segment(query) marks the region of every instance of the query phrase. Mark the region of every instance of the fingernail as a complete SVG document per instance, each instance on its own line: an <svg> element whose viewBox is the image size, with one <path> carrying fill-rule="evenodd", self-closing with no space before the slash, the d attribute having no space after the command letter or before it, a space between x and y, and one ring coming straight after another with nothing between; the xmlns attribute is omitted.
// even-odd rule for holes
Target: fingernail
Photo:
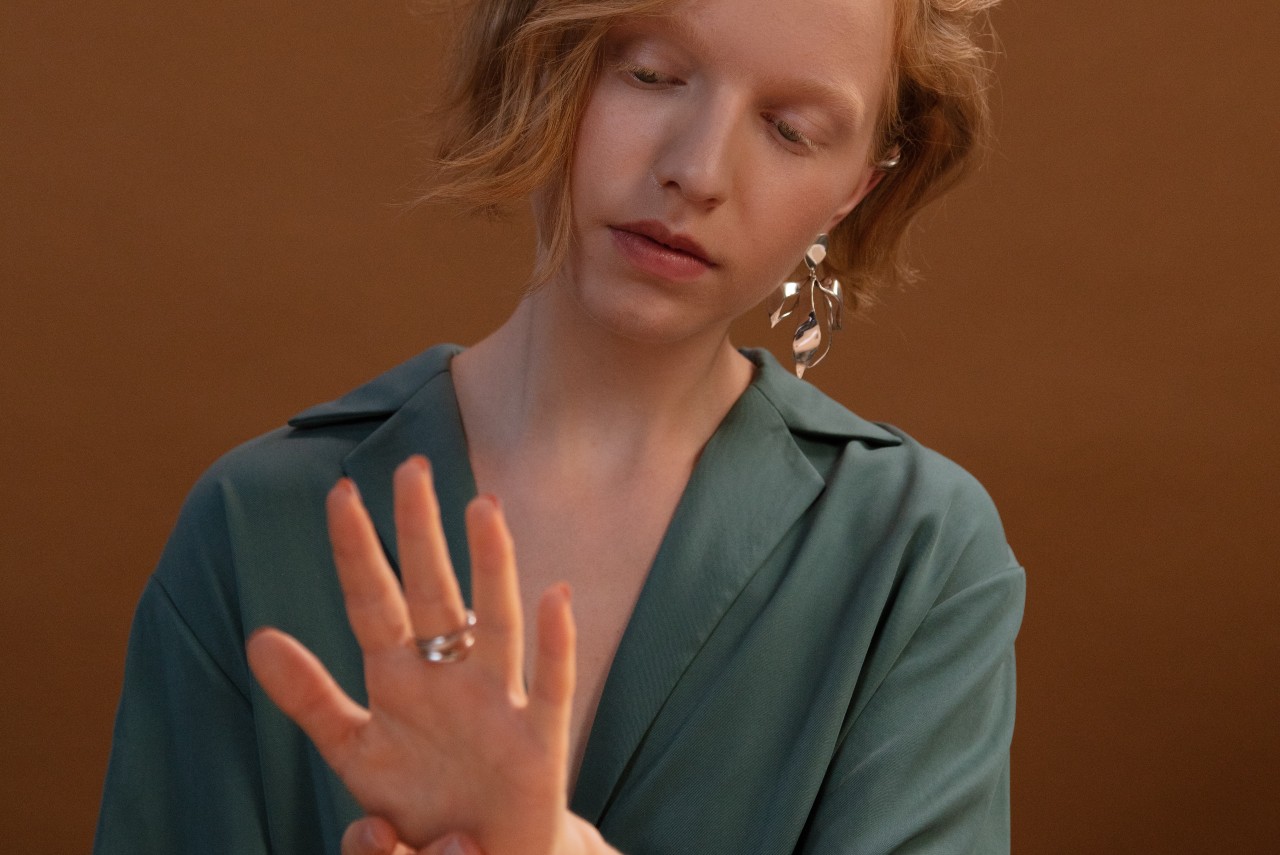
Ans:
<svg viewBox="0 0 1280 855"><path fill-rule="evenodd" d="M566 582L561 582L560 585L561 592L566 602L572 604L572 587Z"/></svg>
<svg viewBox="0 0 1280 855"><path fill-rule="evenodd" d="M489 493L482 493L477 497L489 503L494 510L500 511L502 507L499 499L495 494Z"/></svg>
<svg viewBox="0 0 1280 855"><path fill-rule="evenodd" d="M334 486L334 490L338 492L342 495L351 496L359 496L358 488L352 479L345 477L341 477Z"/></svg>
<svg viewBox="0 0 1280 855"><path fill-rule="evenodd" d="M431 469L429 460L423 454L416 454L407 459L408 461L425 473L430 473Z"/></svg>
<svg viewBox="0 0 1280 855"><path fill-rule="evenodd" d="M459 837L455 835L450 837L448 841L445 845L442 851L442 855L468 855L468 851Z"/></svg>

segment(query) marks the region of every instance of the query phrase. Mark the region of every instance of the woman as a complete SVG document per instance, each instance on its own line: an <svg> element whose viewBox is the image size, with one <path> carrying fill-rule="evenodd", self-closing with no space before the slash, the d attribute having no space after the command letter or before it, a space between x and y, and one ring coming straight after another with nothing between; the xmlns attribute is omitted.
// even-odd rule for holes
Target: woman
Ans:
<svg viewBox="0 0 1280 855"><path fill-rule="evenodd" d="M505 325L469 350L441 346L226 456L196 486L136 615L96 851L334 852L348 822L347 853L454 843L486 852L993 852L1008 848L1008 749L1013 713L1013 642L1021 615L1023 579L985 492L965 473L896 430L857 418L761 354L732 348L728 324L765 298L807 256L796 337L799 371L821 357L822 310L837 308L828 270L841 269L858 300L903 271L897 245L907 221L961 172L985 121L983 64L970 34L980 0L490 0L480 3L464 40L457 123L444 143L445 191L483 206L532 195L540 229L537 281ZM537 611L527 638L521 615Z"/></svg>

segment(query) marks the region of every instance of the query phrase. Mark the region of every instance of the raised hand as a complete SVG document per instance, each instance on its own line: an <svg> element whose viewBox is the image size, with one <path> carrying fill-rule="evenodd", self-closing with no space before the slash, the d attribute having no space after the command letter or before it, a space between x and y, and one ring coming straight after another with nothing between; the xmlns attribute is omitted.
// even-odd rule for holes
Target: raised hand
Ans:
<svg viewBox="0 0 1280 855"><path fill-rule="evenodd" d="M369 709L346 696L315 656L293 638L275 629L258 630L247 643L252 670L272 700L307 733L365 811L389 821L402 842L418 848L460 832L490 855L541 855L582 849L581 822L567 811L568 730L574 682L574 630L567 585L548 588L539 602L533 679L525 692L522 612L511 540L497 502L488 496L475 499L467 508L466 521L473 566L474 646L461 662L425 662L416 640L447 635L464 628L466 614L448 556L427 460L413 456L395 472L395 513L403 590L387 562L374 529L353 484L344 478L331 490L327 502L330 536L349 620L363 654Z"/></svg>

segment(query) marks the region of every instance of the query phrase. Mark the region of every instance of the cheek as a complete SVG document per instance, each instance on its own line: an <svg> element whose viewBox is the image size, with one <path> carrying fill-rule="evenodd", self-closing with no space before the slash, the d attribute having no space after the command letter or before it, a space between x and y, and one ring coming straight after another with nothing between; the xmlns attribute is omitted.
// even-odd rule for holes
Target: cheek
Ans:
<svg viewBox="0 0 1280 855"><path fill-rule="evenodd" d="M818 236L831 228L831 219L848 206L855 189L860 187L867 174L865 170L849 170L845 175L834 175L828 170L815 170L805 174L792 174L788 180L762 181L753 195L754 203L750 219L755 233L753 250L775 261L771 266L767 258L760 260L777 275L779 282L804 276L803 255Z"/></svg>
<svg viewBox="0 0 1280 855"><path fill-rule="evenodd" d="M618 105L616 96L611 95L608 87L598 85L587 105L578 128L571 173L575 195L582 193L597 197L606 192L608 187L621 185L634 180L634 174L647 168L645 134L630 121L634 113Z"/></svg>
<svg viewBox="0 0 1280 855"><path fill-rule="evenodd" d="M755 262L768 278L775 278L780 282L789 277L801 266L804 254L828 221L835 207L819 187L807 189L796 181L762 186L749 220L751 233L743 236L748 249L755 257Z"/></svg>

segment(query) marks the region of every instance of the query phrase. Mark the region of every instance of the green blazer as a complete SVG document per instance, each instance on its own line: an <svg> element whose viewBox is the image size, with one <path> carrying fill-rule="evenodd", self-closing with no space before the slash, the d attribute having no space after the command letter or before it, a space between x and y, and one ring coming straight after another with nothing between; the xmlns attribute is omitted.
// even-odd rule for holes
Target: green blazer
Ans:
<svg viewBox="0 0 1280 855"><path fill-rule="evenodd" d="M782 368L766 353L749 352L760 370L706 446L667 531L612 664L570 805L624 853L998 853L1009 848L1008 763L1014 712L1014 641L1022 614L1024 581L987 494L968 473L893 428L862 420ZM449 546L466 596L469 564L462 512L475 490L449 369L456 347L441 346L225 455L196 484L136 612L95 848L99 855L134 853L337 853L342 830L361 812L300 731L266 698L247 670L243 641L256 626L280 626L315 651L353 698L364 698L360 654L348 627L326 537L322 497L343 473L356 480L394 565L391 470L413 452L432 460Z"/></svg>

